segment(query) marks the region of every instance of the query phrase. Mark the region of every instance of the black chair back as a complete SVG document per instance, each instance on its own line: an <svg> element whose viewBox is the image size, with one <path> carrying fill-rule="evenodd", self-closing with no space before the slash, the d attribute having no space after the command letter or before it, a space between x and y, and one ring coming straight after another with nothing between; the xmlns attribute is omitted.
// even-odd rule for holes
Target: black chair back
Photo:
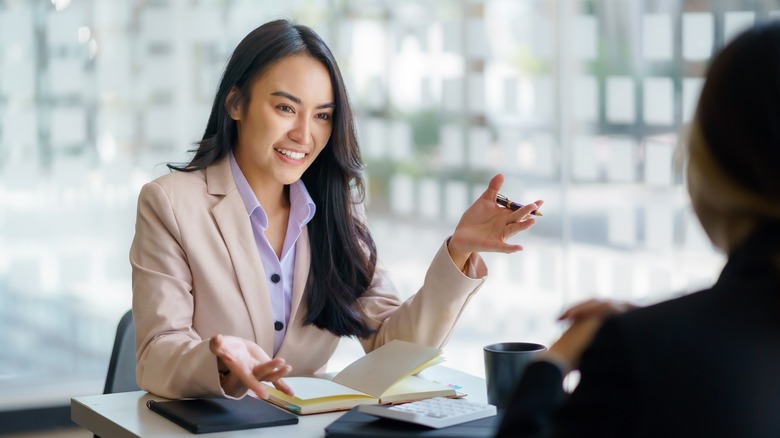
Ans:
<svg viewBox="0 0 780 438"><path fill-rule="evenodd" d="M104 394L134 391L140 390L136 380L135 332L132 314L132 310L128 310L121 319L118 325L104 388Z"/></svg>

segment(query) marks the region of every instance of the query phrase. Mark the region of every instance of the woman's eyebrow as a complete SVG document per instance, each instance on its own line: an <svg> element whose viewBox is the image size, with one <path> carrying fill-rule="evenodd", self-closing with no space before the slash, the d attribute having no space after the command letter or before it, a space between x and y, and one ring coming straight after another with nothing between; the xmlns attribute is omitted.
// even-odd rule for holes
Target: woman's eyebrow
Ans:
<svg viewBox="0 0 780 438"><path fill-rule="evenodd" d="M284 97L292 101L297 104L301 104L302 103L301 99L287 92L283 91L278 91L270 94L274 96ZM326 103L315 107L318 109L328 108L335 109L335 103Z"/></svg>

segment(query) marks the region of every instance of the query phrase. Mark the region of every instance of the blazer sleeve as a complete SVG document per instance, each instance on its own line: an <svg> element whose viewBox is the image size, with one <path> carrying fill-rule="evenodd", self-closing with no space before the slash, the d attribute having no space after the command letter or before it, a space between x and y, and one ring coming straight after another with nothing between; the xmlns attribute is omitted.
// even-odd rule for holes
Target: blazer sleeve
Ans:
<svg viewBox="0 0 780 438"><path fill-rule="evenodd" d="M370 337L361 340L364 350L368 352L394 339L398 339L440 348L446 343L456 322L468 302L484 283L488 271L482 257L475 253L468 260L468 277L451 261L446 242L441 246L428 269L422 286L415 294L405 301L401 302L387 272L378 267L369 290L358 300L358 304L365 319L374 332Z"/></svg>
<svg viewBox="0 0 780 438"><path fill-rule="evenodd" d="M132 267L133 309L144 309L133 313L136 326L137 381L140 387L161 396L171 398L213 396L227 396L220 385L216 358L210 351L208 342L203 340L193 328L194 301L192 294L192 275L182 243L178 221L170 200L163 188L157 182L150 182L141 189L138 202L136 229L130 252L130 260ZM247 390L239 389L231 396L242 396Z"/></svg>
<svg viewBox="0 0 780 438"><path fill-rule="evenodd" d="M565 394L563 390L563 374L561 369L551 362L542 360L529 364L520 380L502 418L497 438L514 437L522 430L522 436L531 437L542 437L549 433L551 428L552 415L565 399Z"/></svg>
<svg viewBox="0 0 780 438"><path fill-rule="evenodd" d="M580 381L571 395L562 397L562 374L555 365L540 362L531 366L521 379L512 401L502 420L498 437L574 437L591 436L610 437L633 436L638 414L643 406L637 405L638 385L626 344L622 338L617 318L608 318L597 333L592 343L583 355L580 368Z"/></svg>

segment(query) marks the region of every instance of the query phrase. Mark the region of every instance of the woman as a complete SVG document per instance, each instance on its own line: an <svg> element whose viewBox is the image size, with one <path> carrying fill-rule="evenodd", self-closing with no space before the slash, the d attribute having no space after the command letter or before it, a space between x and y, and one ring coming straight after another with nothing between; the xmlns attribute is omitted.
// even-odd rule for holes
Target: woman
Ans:
<svg viewBox="0 0 780 438"><path fill-rule="evenodd" d="M780 246L780 22L774 21L748 30L719 52L709 68L689 137L687 175L693 208L713 244L728 255L728 261L713 288L640 309L603 319L607 315L625 310L607 302L590 301L569 310L562 318L572 320L572 325L539 361L528 367L502 422L499 436L699 437L780 437ZM561 390L561 381L567 370L580 366L581 381L570 397Z"/></svg>
<svg viewBox="0 0 780 438"><path fill-rule="evenodd" d="M375 245L365 224L361 203L363 192L362 164L347 95L337 64L324 42L309 28L281 20L264 24L246 36L232 54L215 98L206 131L190 163L144 186L139 196L136 233L130 252L133 275L133 310L137 333L137 379L141 388L165 397L242 396L249 390L265 398L264 380L290 394L291 390L281 378L290 373L301 375L322 371L342 336L357 337L368 352L395 338L435 346L443 346L464 306L483 283L488 270L478 251L514 252L523 248L504 241L534 224L528 213L542 205L540 200L514 212L497 206L495 199L504 179L500 174L493 178L484 194L465 212L451 237L440 248L417 295L402 303L386 273L378 267Z"/></svg>

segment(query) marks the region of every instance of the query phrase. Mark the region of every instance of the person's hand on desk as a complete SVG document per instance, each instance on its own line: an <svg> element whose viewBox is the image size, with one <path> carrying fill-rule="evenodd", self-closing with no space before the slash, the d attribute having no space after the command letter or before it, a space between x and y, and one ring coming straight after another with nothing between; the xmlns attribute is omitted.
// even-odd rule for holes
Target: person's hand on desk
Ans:
<svg viewBox="0 0 780 438"><path fill-rule="evenodd" d="M470 255L475 252L490 252L513 253L523 249L521 245L510 244L505 241L520 232L529 228L536 222L529 213L541 207L543 201L539 200L534 203L530 203L515 211L496 205L496 198L504 182L504 177L501 173L492 178L487 189L463 214L448 244L448 251L455 265L463 269Z"/></svg>
<svg viewBox="0 0 780 438"><path fill-rule="evenodd" d="M271 382L278 389L289 395L294 395L290 387L281 378L289 374L292 369L282 358L271 359L267 353L254 342L234 336L217 335L211 338L209 345L212 353L217 357L220 374L224 375L223 379L237 379L258 396L264 399L268 397L268 392L265 385L259 382L264 381Z"/></svg>
<svg viewBox="0 0 780 438"><path fill-rule="evenodd" d="M579 365L582 354L591 342L596 332L606 317L624 312L639 306L630 303L610 300L591 299L567 309L557 320L561 321L568 321L572 323L559 339L541 356L548 355L555 358L557 362L565 361L569 370L576 369Z"/></svg>

